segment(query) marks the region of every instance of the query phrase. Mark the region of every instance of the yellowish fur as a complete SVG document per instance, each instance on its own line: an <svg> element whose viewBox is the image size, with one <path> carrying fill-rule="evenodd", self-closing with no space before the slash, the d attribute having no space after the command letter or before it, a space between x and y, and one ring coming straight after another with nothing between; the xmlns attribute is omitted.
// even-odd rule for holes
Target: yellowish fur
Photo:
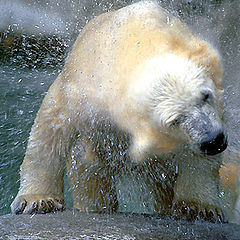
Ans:
<svg viewBox="0 0 240 240"><path fill-rule="evenodd" d="M240 214L239 210L240 204L240 190L239 186L240 182L240 156L238 152L233 151L230 149L224 152L223 164L221 167L219 172L220 176L221 187L224 193L224 199L226 210L227 211L231 221L239 224L240 220Z"/></svg>
<svg viewBox="0 0 240 240"><path fill-rule="evenodd" d="M221 162L220 156L208 161L203 160L199 155L193 156L190 150L178 154L178 147L184 144L192 144L192 140L182 132L172 130L169 126L181 113L193 111L201 100L201 91L209 88L218 102L218 92L221 88L222 69L217 52L206 42L193 35L182 22L168 13L152 1L143 1L114 12L103 14L89 22L77 39L63 70L49 90L41 106L32 129L25 158L21 170L21 184L19 192L12 206L13 211L31 212L33 203L47 202L50 198L57 202L63 198L63 175L67 157L71 154L72 144L78 136L82 148L81 158L75 163L71 158L68 166L70 183L73 190L74 206L83 211L115 211L117 207L116 191L113 186L115 175L129 159L139 163L149 161L153 173L155 161L149 160L149 156L154 155L159 157L158 162L164 164L171 160L161 154L176 153L179 169L176 183L165 200L161 198L160 188L153 184L156 179L147 179L149 186L153 189L156 200L155 208L157 212L179 214L175 206L184 207L185 202L201 211L210 211L222 213L217 184L219 177L218 172ZM113 160L117 162L113 170L108 161L109 150L112 152ZM27 202L27 207L21 210L22 202ZM154 176L159 177L157 171ZM44 212L44 205L40 209Z"/></svg>

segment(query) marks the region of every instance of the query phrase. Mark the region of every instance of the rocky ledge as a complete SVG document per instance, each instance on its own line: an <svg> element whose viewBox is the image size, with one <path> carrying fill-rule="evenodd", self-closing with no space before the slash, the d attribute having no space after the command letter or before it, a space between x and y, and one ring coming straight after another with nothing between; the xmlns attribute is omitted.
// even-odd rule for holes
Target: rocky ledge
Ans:
<svg viewBox="0 0 240 240"><path fill-rule="evenodd" d="M106 215L81 213L77 211L65 210L67 211L43 215L5 215L0 217L0 239L77 239L98 240L102 239L106 240L110 239L129 240L145 240L149 239L154 240L156 239L169 240L240 240L240 226L235 224L216 224L204 222L195 222L177 221L170 219L165 219L149 216L125 214Z"/></svg>

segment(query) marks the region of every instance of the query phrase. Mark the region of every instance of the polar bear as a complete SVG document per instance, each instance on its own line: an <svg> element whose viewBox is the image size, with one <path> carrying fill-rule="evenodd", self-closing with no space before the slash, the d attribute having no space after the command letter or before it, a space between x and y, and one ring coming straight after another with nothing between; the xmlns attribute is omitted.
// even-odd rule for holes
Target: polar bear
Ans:
<svg viewBox="0 0 240 240"><path fill-rule="evenodd" d="M142 1L113 12L103 14L90 21L81 32L62 71L50 88L43 101L32 128L24 160L21 169L20 189L11 207L13 213L44 213L64 208L63 190L64 186L63 179L67 165L74 201L74 207L82 211L92 212L115 212L118 208L118 204L115 180L122 170L137 171L143 176L144 180L154 194L155 200L155 212L161 214L168 214L177 218L190 219L200 219L223 222L227 221L219 195L219 170L222 160L221 154L227 146L227 139L223 127L221 113L221 80L223 71L218 54L209 44L191 33L185 24L160 7L155 1ZM72 156L76 142L81 147L77 158Z"/></svg>

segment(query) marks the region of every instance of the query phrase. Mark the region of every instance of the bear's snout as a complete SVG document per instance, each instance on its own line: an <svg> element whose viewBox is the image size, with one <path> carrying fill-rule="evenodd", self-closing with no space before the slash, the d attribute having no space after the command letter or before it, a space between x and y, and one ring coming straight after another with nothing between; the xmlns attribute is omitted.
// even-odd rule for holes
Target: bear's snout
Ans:
<svg viewBox="0 0 240 240"><path fill-rule="evenodd" d="M204 154L211 155L215 155L224 151L227 147L227 137L222 131L218 131L210 134L205 138L204 138L200 144L200 149Z"/></svg>

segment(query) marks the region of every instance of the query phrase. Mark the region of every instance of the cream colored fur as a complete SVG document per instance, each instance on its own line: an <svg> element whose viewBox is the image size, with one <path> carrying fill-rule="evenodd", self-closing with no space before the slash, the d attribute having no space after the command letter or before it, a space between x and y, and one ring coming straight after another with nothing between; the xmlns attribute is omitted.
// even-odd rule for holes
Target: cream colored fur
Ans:
<svg viewBox="0 0 240 240"><path fill-rule="evenodd" d="M152 1L143 1L113 12L103 14L90 21L82 31L75 43L63 70L50 88L43 102L33 125L25 157L21 169L21 182L18 194L12 205L13 212L44 212L53 210L48 206L54 203L56 208L62 208L64 170L74 141L78 137L78 142L83 148L77 163L70 159L68 166L70 181L73 190L74 206L83 211L115 211L117 207L117 197L114 182L115 175L127 164L131 161L140 166L149 161L149 169L154 172L154 161L150 158L153 154L161 164L176 163L178 177L167 198L162 198L160 189L151 181L146 180L155 193L156 201L156 212L171 214L181 217L190 216L190 208L197 212L194 218L203 214L206 220L211 219L207 214L214 214L213 219L224 218L218 190L219 170L222 155L206 159L201 155L193 153L190 147L181 146L191 146L200 138L197 133L190 136L182 129L172 128L171 124L181 115L196 111L198 105L201 104L202 92L209 91L214 98L210 110L214 117L213 127L221 127L220 98L222 69L217 52L206 42L193 35L183 23L171 15ZM112 168L108 158L111 157L116 166ZM183 207L189 212L184 215ZM153 176L159 177L156 171ZM144 168L140 172L144 173Z"/></svg>

